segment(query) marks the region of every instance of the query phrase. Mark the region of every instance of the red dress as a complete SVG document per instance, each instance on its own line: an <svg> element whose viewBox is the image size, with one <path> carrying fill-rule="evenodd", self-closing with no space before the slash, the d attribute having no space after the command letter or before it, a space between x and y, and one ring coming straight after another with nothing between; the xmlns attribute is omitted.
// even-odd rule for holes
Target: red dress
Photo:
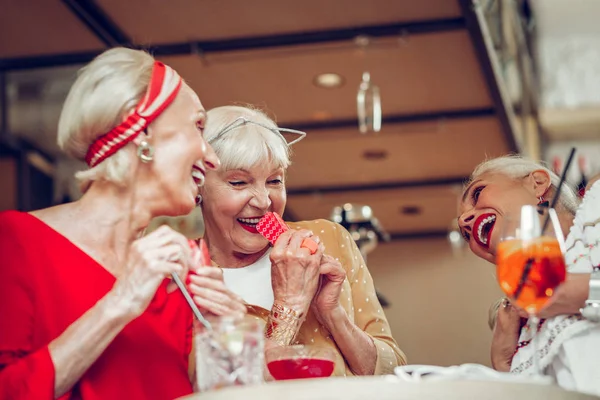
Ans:
<svg viewBox="0 0 600 400"><path fill-rule="evenodd" d="M112 289L115 277L63 236L32 215L14 211L0 212L0 399L53 399L55 369L47 345ZM188 361L191 348L192 314L182 294L178 291L166 294L166 280L158 290L148 309L139 317L128 324L84 374L73 388L61 398L72 399L171 399L191 393L192 389L188 376Z"/></svg>

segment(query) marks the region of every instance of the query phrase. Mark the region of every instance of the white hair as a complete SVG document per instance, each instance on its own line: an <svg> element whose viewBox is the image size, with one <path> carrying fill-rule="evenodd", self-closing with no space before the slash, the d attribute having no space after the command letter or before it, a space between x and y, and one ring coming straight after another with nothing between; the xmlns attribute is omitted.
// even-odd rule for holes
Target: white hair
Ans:
<svg viewBox="0 0 600 400"><path fill-rule="evenodd" d="M102 53L80 71L77 79L71 88L62 109L58 126L58 144L64 152L75 158L83 161L90 145L100 136L106 134L121 122L139 102L145 93L150 82L154 59L151 55L143 51L124 48L113 48ZM121 150L91 169L78 172L74 176L79 180L82 191L85 192L93 181L102 180L123 184L132 162L132 153Z"/></svg>
<svg viewBox="0 0 600 400"><path fill-rule="evenodd" d="M556 193L560 178L553 172L541 163L532 160L518 155L507 155L485 161L477 166L470 177L469 183L486 174L502 174L516 180L526 177L533 172L537 170L543 170L549 174L551 182L552 193ZM559 203L572 214L576 212L579 204L579 200L573 189L567 182L563 182L559 199Z"/></svg>
<svg viewBox="0 0 600 400"><path fill-rule="evenodd" d="M208 111L204 134L206 140L213 148L221 163L221 167L225 170L243 169L247 170L262 163L272 163L278 168L287 169L291 163L290 157L291 153L289 146L282 136L256 123L277 129L276 123L261 110L239 106L221 106ZM245 119L255 123L245 123L221 135L220 134L240 117L244 117Z"/></svg>

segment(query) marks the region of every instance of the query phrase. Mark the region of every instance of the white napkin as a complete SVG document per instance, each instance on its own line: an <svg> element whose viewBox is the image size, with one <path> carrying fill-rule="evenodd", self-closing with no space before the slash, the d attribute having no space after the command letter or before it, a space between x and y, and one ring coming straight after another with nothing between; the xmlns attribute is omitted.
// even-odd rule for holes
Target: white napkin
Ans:
<svg viewBox="0 0 600 400"><path fill-rule="evenodd" d="M553 379L548 376L525 376L508 373L500 372L479 364L463 364L458 366L443 367L432 365L413 365L399 366L394 369L395 376L403 380L412 382L427 381L458 380L493 381L499 381L519 383L553 384Z"/></svg>

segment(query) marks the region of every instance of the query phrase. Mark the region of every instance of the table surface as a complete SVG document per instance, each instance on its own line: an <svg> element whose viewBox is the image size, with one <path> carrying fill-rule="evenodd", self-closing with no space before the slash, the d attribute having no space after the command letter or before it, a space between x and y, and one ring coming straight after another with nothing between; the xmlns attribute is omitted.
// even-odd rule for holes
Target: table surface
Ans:
<svg viewBox="0 0 600 400"><path fill-rule="evenodd" d="M225 388L220 390L187 396L181 399L190 400L254 400L265 399L288 400L329 400L333 399L354 400L422 400L439 399L448 400L469 399L504 400L508 399L575 400L600 399L598 397L567 391L553 385L549 385L480 381L448 381L410 382L402 381L394 376L334 378L274 382L255 386Z"/></svg>

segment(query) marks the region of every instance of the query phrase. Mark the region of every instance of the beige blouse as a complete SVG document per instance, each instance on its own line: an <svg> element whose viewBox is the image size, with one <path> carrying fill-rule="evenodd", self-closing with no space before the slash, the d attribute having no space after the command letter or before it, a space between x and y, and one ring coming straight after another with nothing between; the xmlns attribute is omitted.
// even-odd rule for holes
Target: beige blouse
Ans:
<svg viewBox="0 0 600 400"><path fill-rule="evenodd" d="M319 238L325 247L325 252L338 260L346 271L347 276L342 288L340 302L350 318L357 326L371 337L377 349L377 357L375 375L386 374L391 374L396 366L406 365L406 358L391 335L391 331L383 310L376 296L372 278L363 260L361 253L345 228L340 225L327 220L316 220L293 223L288 223L290 228L311 230ZM326 328L319 324L314 314L309 311L296 339L298 344L329 346L335 349L338 356L333 376L349 376L354 375L334 341ZM270 311L258 306L248 305L249 315L266 324Z"/></svg>

